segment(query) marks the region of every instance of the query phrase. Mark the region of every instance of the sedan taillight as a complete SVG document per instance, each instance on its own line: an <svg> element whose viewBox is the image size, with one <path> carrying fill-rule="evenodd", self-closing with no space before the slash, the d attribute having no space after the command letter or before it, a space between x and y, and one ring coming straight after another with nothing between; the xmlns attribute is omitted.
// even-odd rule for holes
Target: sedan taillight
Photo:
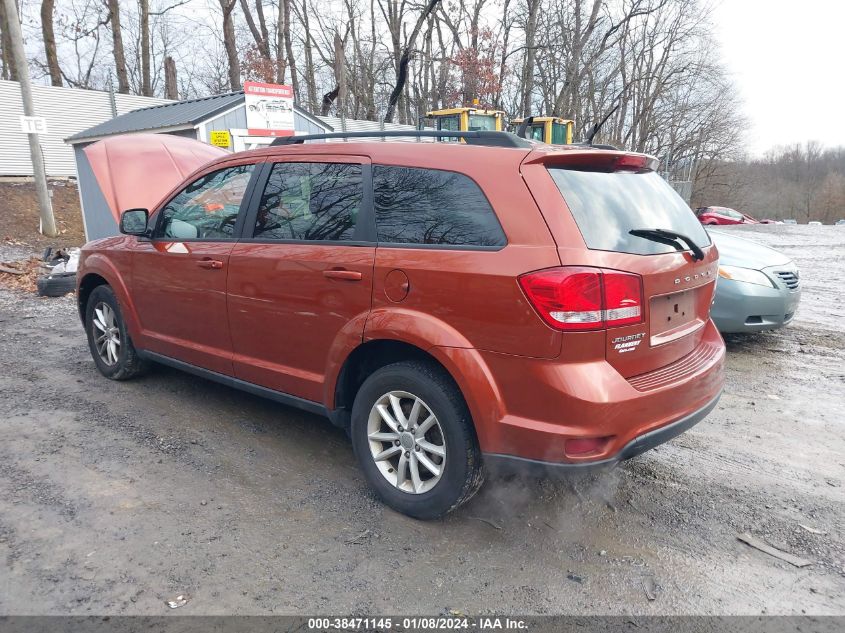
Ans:
<svg viewBox="0 0 845 633"><path fill-rule="evenodd" d="M559 267L529 273L519 277L519 282L529 300L544 321L553 328L563 331L587 331L632 324L641 323L644 319L642 280L639 275L619 271L588 267Z"/></svg>

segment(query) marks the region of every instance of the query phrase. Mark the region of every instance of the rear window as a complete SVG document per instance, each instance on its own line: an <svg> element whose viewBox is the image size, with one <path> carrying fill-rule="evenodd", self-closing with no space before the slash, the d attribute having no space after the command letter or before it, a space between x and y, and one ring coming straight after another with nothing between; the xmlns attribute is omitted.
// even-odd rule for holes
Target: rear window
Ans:
<svg viewBox="0 0 845 633"><path fill-rule="evenodd" d="M668 183L655 173L613 173L555 168L550 168L549 172L570 209L588 248L644 255L659 254L677 251L672 246L629 234L631 229L665 229L686 235L702 248L710 244L710 238L690 208Z"/></svg>
<svg viewBox="0 0 845 633"><path fill-rule="evenodd" d="M444 170L383 166L374 166L373 173L375 214L379 242L409 244L441 245L459 247L500 247L506 244L505 235L492 208L477 184L465 175Z"/></svg>

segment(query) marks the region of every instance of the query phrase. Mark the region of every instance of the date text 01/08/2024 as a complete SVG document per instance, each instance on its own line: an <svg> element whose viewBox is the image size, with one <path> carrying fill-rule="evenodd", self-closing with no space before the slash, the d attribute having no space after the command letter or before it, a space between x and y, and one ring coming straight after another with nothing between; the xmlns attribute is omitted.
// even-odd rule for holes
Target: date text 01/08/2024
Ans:
<svg viewBox="0 0 845 633"><path fill-rule="evenodd" d="M347 618L308 618L308 630L350 630L371 629L382 631L402 630L407 632L416 631L465 630L473 629L480 630L527 630L527 624L524 620L512 618L488 617L475 618L459 617L407 617L400 619L385 617L351 617Z"/></svg>

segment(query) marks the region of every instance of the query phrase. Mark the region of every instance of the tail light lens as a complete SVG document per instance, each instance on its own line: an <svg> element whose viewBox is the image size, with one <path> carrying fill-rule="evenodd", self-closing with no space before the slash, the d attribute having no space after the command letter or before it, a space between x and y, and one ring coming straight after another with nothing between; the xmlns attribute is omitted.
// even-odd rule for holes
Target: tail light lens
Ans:
<svg viewBox="0 0 845 633"><path fill-rule="evenodd" d="M529 273L518 278L519 282L529 300L544 321L553 328L564 331L586 331L639 323L643 321L643 294L641 277L635 274L589 267L561 267Z"/></svg>

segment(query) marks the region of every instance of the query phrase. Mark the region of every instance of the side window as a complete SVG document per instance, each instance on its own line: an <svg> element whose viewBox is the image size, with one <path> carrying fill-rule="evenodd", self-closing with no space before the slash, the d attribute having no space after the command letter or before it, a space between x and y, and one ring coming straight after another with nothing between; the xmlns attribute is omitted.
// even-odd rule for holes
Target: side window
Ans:
<svg viewBox="0 0 845 633"><path fill-rule="evenodd" d="M246 191L254 165L242 165L213 172L204 176L193 182L171 200L162 211L155 237L178 239L221 239L232 238L242 199Z"/></svg>
<svg viewBox="0 0 845 633"><path fill-rule="evenodd" d="M379 242L487 247L498 247L506 245L506 238L494 212L484 195L474 181L462 174L442 170L381 166L374 166L374 199L378 238Z"/></svg>
<svg viewBox="0 0 845 633"><path fill-rule="evenodd" d="M254 232L254 238L280 240L352 240L363 197L363 185L362 168L361 164L292 162L288 163L276 163L273 167L259 205Z"/></svg>

